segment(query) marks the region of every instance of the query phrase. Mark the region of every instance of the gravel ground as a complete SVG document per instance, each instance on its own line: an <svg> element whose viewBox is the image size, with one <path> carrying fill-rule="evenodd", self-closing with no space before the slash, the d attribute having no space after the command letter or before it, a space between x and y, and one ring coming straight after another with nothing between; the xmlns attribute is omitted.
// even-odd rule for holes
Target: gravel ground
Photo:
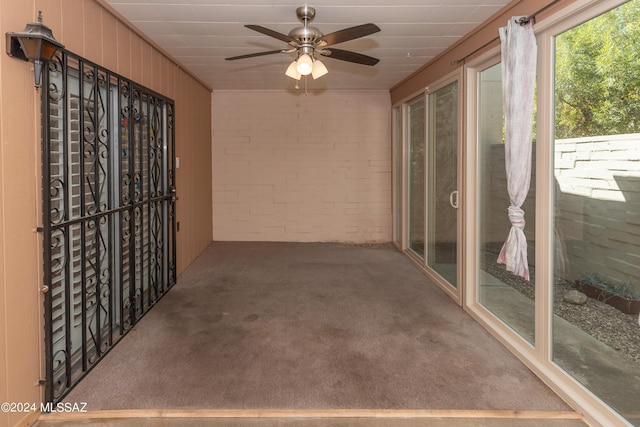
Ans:
<svg viewBox="0 0 640 427"><path fill-rule="evenodd" d="M575 289L573 283L563 281L554 285L554 313L579 328L601 342L627 356L636 362L640 363L640 326L638 322L638 315L632 315L626 314L607 304L591 298L587 298L587 303L583 305L577 305L569 303L563 301L563 296L567 291ZM485 259L485 271L517 290L530 299L534 299L534 286L529 282L506 271L505 267L496 263L497 254L487 252ZM535 271L531 268L531 280L535 281Z"/></svg>

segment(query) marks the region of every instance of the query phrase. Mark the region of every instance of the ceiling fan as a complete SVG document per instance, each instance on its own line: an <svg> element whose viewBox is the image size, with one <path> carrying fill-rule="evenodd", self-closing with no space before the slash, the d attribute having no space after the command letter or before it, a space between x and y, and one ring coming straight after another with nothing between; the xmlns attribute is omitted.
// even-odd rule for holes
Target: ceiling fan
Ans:
<svg viewBox="0 0 640 427"><path fill-rule="evenodd" d="M331 47L336 44L367 36L381 30L374 24L370 23L347 28L325 35L317 28L309 25L315 17L315 8L308 6L302 6L295 9L298 20L302 22L303 26L294 28L286 35L258 25L245 25L245 27L285 42L289 44L291 48L254 53L226 58L226 60L235 60L280 53L297 53L297 58L290 64L285 74L297 80L304 76L311 74L314 79L329 73L327 69L317 56L320 55L339 60L370 66L377 64L380 59L358 53Z"/></svg>

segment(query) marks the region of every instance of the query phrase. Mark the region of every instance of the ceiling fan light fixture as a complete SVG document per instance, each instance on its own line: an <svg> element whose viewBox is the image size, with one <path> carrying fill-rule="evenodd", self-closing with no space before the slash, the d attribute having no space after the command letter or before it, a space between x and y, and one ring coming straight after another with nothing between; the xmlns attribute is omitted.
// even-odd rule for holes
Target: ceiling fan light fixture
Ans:
<svg viewBox="0 0 640 427"><path fill-rule="evenodd" d="M301 75L297 70L297 62L294 60L288 67L285 73L287 76L292 78L296 80L300 80L301 76Z"/></svg>
<svg viewBox="0 0 640 427"><path fill-rule="evenodd" d="M312 72L312 76L315 80L316 79L325 75L328 73L328 69L326 67L320 60L315 59L313 62Z"/></svg>
<svg viewBox="0 0 640 427"><path fill-rule="evenodd" d="M303 54L298 58L297 63L297 67L296 67L299 74L304 75L308 75L312 73L313 66L313 62L311 58L308 54Z"/></svg>
<svg viewBox="0 0 640 427"><path fill-rule="evenodd" d="M249 29L279 40L288 44L288 48L247 54L224 58L227 60L235 60L251 58L281 53L293 53L297 54L297 59L288 65L285 75L297 81L301 80L303 76L311 75L315 79L319 78L328 73L327 67L320 61L316 59L317 55L331 56L333 59L370 66L377 64L379 59L351 51L326 47L368 36L380 31L379 27L373 23L364 24L342 29L325 35L317 28L309 25L315 17L315 8L311 6L300 6L296 11L296 15L303 25L292 29L287 35L259 25L244 25Z"/></svg>

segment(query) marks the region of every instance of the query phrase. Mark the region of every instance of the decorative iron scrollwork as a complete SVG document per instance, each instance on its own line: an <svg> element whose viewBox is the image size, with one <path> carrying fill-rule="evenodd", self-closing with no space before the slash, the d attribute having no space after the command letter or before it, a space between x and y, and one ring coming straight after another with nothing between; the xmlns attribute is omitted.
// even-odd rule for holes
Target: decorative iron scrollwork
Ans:
<svg viewBox="0 0 640 427"><path fill-rule="evenodd" d="M58 402L149 309L175 282L175 203L170 188L175 186L174 157L174 106L172 101L62 49L49 64L45 79L47 90L43 94L47 117L43 117L45 139L43 143L43 180L49 185L43 191L45 281L51 289L45 293L46 369L45 401Z"/></svg>

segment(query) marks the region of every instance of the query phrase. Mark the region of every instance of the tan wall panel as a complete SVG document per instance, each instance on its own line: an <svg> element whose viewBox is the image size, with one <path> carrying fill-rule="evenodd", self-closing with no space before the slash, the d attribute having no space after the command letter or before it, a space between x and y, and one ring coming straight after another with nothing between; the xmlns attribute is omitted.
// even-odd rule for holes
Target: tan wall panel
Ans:
<svg viewBox="0 0 640 427"><path fill-rule="evenodd" d="M181 249L178 255L178 272L183 271L191 262L212 240L212 225L211 156L211 101L210 94L206 94L199 88L199 84L189 77L184 71L180 70L178 74L178 93L176 99L176 141L176 154L180 159L180 167L176 172L178 199L177 212L177 219L180 223L180 230L177 237L178 245ZM194 108L189 110L182 108L187 102L192 103ZM205 188L210 191L207 195L203 190ZM207 122L207 126L198 125Z"/></svg>
<svg viewBox="0 0 640 427"><path fill-rule="evenodd" d="M61 31L57 32L52 26L53 33L57 40L62 41L66 49L82 56L84 52L84 39L83 37L85 24L84 15L85 2L76 0L62 0L60 9L62 25ZM48 26L48 20L45 16L45 22ZM43 0L48 3L56 3L50 2Z"/></svg>
<svg viewBox="0 0 640 427"><path fill-rule="evenodd" d="M131 32L122 22L117 22L116 26L117 38L117 66L116 71L122 75L131 75L131 55L130 51L131 43Z"/></svg>
<svg viewBox="0 0 640 427"><path fill-rule="evenodd" d="M161 53L155 50L151 50L151 61L152 79L149 87L155 90L155 91L162 92L162 79L161 81L162 73L162 59L163 57Z"/></svg>
<svg viewBox="0 0 640 427"><path fill-rule="evenodd" d="M43 376L42 319L42 295L38 292L42 279L42 240L33 230L42 222L40 168L40 92L33 89L33 64L7 57L5 43L1 43L0 66L0 402L41 402L42 394L38 381ZM183 269L211 242L211 178L210 91L185 72L176 72L177 66L109 12L103 10L98 0L34 0L28 1L0 0L0 32L21 31L26 23L35 21L37 10L43 10L44 24L51 28L55 36L69 51L83 56L176 100L176 111L185 119L176 124L176 142L195 170L180 176L181 186L190 190L179 202L181 218L187 226L178 243L179 269ZM12 426L24 421L29 414L0 414L0 427Z"/></svg>
<svg viewBox="0 0 640 427"><path fill-rule="evenodd" d="M180 168L176 168L176 191L178 199L176 205L176 220L178 223L178 231L176 237L177 246L184 247L186 242L185 235L185 229L182 223L185 217L183 211L186 207L184 203L190 199L188 192L189 188L186 184L186 174L189 168L184 165L189 165L189 151L184 148L183 140L190 138L188 126L185 123L186 114L180 106L183 102L184 93L186 89L184 75L180 72L176 78L177 90L177 94L175 98L176 106L174 122L176 137L175 154L176 158L180 163ZM176 264L178 273L182 271L185 267L186 259L185 252L180 252L177 256Z"/></svg>
<svg viewBox="0 0 640 427"><path fill-rule="evenodd" d="M138 60L142 57L142 50L143 40L136 36L132 34L131 37L131 49L129 54L131 65L130 78L134 81L138 82L142 82L143 78L143 66L142 61Z"/></svg>
<svg viewBox="0 0 640 427"><path fill-rule="evenodd" d="M154 81L153 78L154 72L152 60L153 56L153 50L150 44L145 41L142 41L141 46L141 56L139 57L142 62L142 78L141 83L145 86L154 89L153 86ZM133 58L132 60L134 61L137 59Z"/></svg>
<svg viewBox="0 0 640 427"><path fill-rule="evenodd" d="M102 30L103 34L102 41L102 66L114 71L117 71L118 67L118 54L117 21L110 13L102 13Z"/></svg>
<svg viewBox="0 0 640 427"><path fill-rule="evenodd" d="M4 402L8 401L9 391L7 381L8 374L7 347L7 326L4 321L0 321L0 402ZM0 309L4 312L7 302L5 295L6 291L6 287L4 273L4 262L5 254L4 245L0 245L0 273L0 301ZM4 180L2 174L0 174L0 213L4 210L2 187L4 186ZM0 426L8 425L8 414L0 412ZM6 239L4 232L4 222L0 220L0 241L5 241ZM0 150L0 158L2 155L1 148ZM0 134L2 130L0 126Z"/></svg>
<svg viewBox="0 0 640 427"><path fill-rule="evenodd" d="M7 326L5 321L0 318L0 402L5 402L8 400L9 392L7 381L8 373L7 348ZM4 312L7 302L6 298L5 261L5 245L1 242L6 242L4 219L0 216L0 311ZM8 14L4 9L6 9L6 5L0 3L0 34L4 34L8 31L17 31L12 28L6 28L5 23L5 19ZM0 99L0 166L2 165L4 156L3 129L2 113L4 109L4 106ZM4 212L5 207L4 198L4 192L5 180L2 168L0 170L0 212ZM6 57L4 44L0 49L0 76L5 73ZM4 426L8 425L9 414L0 412L0 426ZM2 93L2 86L3 82L0 77L0 93Z"/></svg>
<svg viewBox="0 0 640 427"><path fill-rule="evenodd" d="M178 68L174 63L163 57L161 68L161 78L162 86L161 88L162 92L174 100L176 97L176 79Z"/></svg>
<svg viewBox="0 0 640 427"><path fill-rule="evenodd" d="M85 58L98 64L101 64L102 56L102 16L102 10L99 5L91 1L83 1L84 5L84 14L83 19L85 23L83 36L84 44L82 55Z"/></svg>
<svg viewBox="0 0 640 427"><path fill-rule="evenodd" d="M40 376L40 315L40 303L38 289L41 273L39 259L37 254L40 249L38 238L34 230L39 220L38 201L40 186L34 169L39 163L39 153L36 149L39 124L39 117L34 118L39 93L33 89L33 65L7 57L4 44L0 58L0 124L0 147L0 173L3 186L0 220L2 224L2 237L0 244L4 255L1 259L0 270L2 277L2 296L0 309L3 353L0 380L3 390L3 401L40 402L40 389L37 383ZM0 7L1 31L21 31L26 23L35 21L33 2L14 2L9 4L3 0ZM25 414L14 414L0 416L0 425L14 425L24 418Z"/></svg>
<svg viewBox="0 0 640 427"><path fill-rule="evenodd" d="M7 381L8 373L7 348L7 326L4 321L0 321L0 402L7 402L9 393ZM5 257L5 248L3 244L0 244L0 309L4 313L5 308L7 303L6 294L5 267L4 263ZM4 212L4 197L3 190L5 183L4 175L0 171L0 212ZM6 240L4 221L0 219L0 242L5 242ZM0 426L8 425L8 414L0 412ZM2 164L3 150L1 142L2 128L2 124L0 120L0 164ZM0 118L3 110L2 105L0 102ZM1 24L0 31L4 33ZM0 64L0 72L2 72L2 67Z"/></svg>

